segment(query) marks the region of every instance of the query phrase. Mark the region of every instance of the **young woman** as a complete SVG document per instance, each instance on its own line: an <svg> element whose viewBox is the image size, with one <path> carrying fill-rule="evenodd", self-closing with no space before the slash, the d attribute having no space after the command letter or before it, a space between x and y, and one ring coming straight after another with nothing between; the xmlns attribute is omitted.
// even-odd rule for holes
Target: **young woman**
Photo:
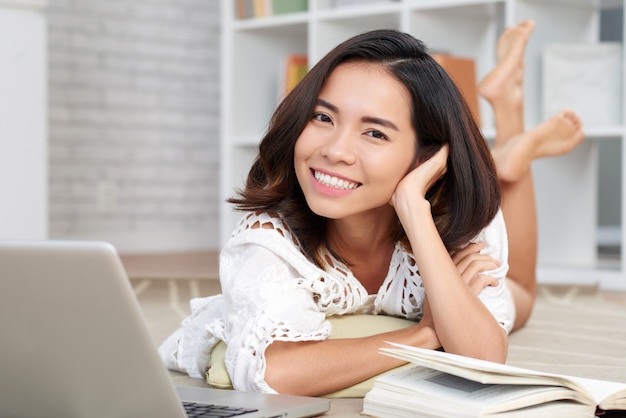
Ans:
<svg viewBox="0 0 626 418"><path fill-rule="evenodd" d="M210 349L220 339L227 343L226 364L234 388L242 390L318 395L342 389L402 364L399 360L379 355L379 349L389 341L436 349L501 362L506 360L508 332L514 327L517 297L507 286L507 238L500 203L500 191L495 162L460 93L441 67L431 58L423 44L408 34L387 29L361 34L342 43L321 60L276 109L244 189L232 202L247 212L221 253L220 272L223 295L192 301L192 314L160 349L167 366L201 376L208 365ZM415 320L415 326L363 338L328 339L332 329L326 318L355 313L390 315ZM523 175L526 155L520 151L534 136L524 134L500 153L496 161L518 160L515 165Z"/></svg>

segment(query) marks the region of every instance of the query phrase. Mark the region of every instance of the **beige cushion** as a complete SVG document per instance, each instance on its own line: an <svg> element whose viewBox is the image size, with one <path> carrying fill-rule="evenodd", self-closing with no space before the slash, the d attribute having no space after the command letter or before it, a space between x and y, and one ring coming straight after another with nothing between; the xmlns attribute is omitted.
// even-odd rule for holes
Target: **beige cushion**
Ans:
<svg viewBox="0 0 626 418"><path fill-rule="evenodd" d="M415 322L405 319L398 318L380 315L346 315L328 318L332 325L332 330L331 339L346 338L358 338L400 329L416 324ZM225 365L225 360L226 345L221 341L213 350L211 354L211 365L207 373L207 381L211 386L224 389L233 388ZM352 386L324 396L334 398L354 398L363 397L372 387L376 376Z"/></svg>

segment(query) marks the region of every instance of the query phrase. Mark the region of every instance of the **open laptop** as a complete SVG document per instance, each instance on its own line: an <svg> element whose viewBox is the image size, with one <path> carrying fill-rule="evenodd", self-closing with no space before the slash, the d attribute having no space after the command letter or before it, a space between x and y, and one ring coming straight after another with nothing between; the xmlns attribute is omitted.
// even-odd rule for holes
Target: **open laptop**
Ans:
<svg viewBox="0 0 626 418"><path fill-rule="evenodd" d="M299 417L323 414L330 408L328 399L240 392L207 388L173 387L169 374L161 362L122 264L114 247L101 242L39 241L0 241L0 417L56 418L143 417L182 418L186 416L181 401L215 404L236 408L243 407L256 411L239 417Z"/></svg>

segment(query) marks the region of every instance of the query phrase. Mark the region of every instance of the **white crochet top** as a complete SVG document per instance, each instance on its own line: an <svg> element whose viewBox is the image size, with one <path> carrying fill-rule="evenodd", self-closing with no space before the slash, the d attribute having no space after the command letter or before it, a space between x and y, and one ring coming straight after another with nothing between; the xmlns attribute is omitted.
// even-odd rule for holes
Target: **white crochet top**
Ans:
<svg viewBox="0 0 626 418"><path fill-rule="evenodd" d="M368 295L366 290L346 266L328 254L323 254L329 265L327 271L320 269L308 260L301 251L297 241L279 215L262 212L246 214L222 250L220 258L220 275L222 295L194 299L190 302L192 314L182 322L181 328L166 340L159 349L163 360L168 368L185 372L194 377L202 377L210 365L210 352L220 339L227 343L226 366L235 389L246 391L276 392L265 382L265 350L274 340L287 341L325 340L331 333L331 324L325 319L330 316L360 313L380 314L420 320L425 293L415 260L401 243L396 244L386 278L376 295ZM485 272L499 280L499 285L487 287L478 296L505 330L510 331L515 315L514 308L505 280L507 269L507 239L502 215L499 211L493 221L473 241L486 243L483 252L500 261L500 265L495 271Z"/></svg>

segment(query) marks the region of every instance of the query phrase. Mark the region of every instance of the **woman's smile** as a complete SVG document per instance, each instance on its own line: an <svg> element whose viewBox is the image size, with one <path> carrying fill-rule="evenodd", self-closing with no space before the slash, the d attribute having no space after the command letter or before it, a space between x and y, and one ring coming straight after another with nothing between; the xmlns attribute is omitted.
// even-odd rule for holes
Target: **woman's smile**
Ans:
<svg viewBox="0 0 626 418"><path fill-rule="evenodd" d="M316 181L313 183L315 188L321 193L337 196L347 194L360 186L360 183L356 182L330 174L325 173L315 169L311 169L311 173Z"/></svg>

